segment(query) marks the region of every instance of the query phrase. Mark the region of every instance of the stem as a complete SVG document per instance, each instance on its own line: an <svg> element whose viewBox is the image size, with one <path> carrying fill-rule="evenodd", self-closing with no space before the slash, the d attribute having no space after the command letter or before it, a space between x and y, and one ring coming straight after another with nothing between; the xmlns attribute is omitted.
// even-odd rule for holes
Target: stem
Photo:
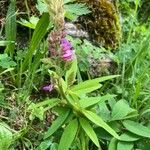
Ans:
<svg viewBox="0 0 150 150"><path fill-rule="evenodd" d="M27 0L23 1L25 2L26 10L27 10L28 20L30 19L30 11ZM31 29L29 27L29 42L31 39Z"/></svg>

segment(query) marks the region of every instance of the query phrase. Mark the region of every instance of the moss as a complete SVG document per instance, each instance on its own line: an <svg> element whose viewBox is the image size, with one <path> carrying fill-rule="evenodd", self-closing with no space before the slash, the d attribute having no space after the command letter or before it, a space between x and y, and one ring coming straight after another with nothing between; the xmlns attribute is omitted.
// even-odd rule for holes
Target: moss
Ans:
<svg viewBox="0 0 150 150"><path fill-rule="evenodd" d="M87 5L91 11L91 13L87 15L83 16L79 18L78 23L81 24L81 28L83 28L88 31L89 34L93 42L99 43L107 48L116 49L118 46L121 39L121 25L119 17L119 13L117 9L117 5L113 2L111 2L108 0L76 0L79 2L86 2Z"/></svg>

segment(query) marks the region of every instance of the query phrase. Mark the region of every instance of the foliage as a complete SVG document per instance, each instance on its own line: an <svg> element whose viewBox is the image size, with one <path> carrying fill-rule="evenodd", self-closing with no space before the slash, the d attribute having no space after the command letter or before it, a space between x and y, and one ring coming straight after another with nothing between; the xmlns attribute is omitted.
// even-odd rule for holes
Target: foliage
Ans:
<svg viewBox="0 0 150 150"><path fill-rule="evenodd" d="M11 57L10 57L6 54L0 54L0 67L6 69L16 66L16 64L12 59L11 61Z"/></svg>
<svg viewBox="0 0 150 150"><path fill-rule="evenodd" d="M95 18L94 14L93 5L91 11L88 8L88 0L86 3L78 3L73 0L64 0L64 7L65 17L62 13L61 18L57 18L59 13L54 16L56 23L52 20L48 21L52 14L45 9L47 4L42 0L38 0L36 6L40 12L40 16L35 17L31 14L28 14L28 20L22 19L17 22L26 27L34 29L26 33L27 38L29 35L28 44L21 49L19 45L18 38L20 34L19 30L25 29L20 27L16 31L16 19L17 15L16 0L11 0L7 12L6 18L5 31L1 30L4 37L0 42L0 50L1 48L0 60L0 150L13 149L62 150L66 150L70 149L75 150L93 150L97 149L112 150L134 150L139 149L144 150L148 150L150 146L150 121L149 123L150 111L149 95L150 87L150 33L149 20L143 22L140 16L145 1L136 0L116 1L116 3L109 3L105 9L103 8L99 11L115 8L119 8L120 13L115 10L115 20L120 14L122 19L122 38L115 52L109 52L110 49L104 43L104 47L92 42L91 37L86 39L71 37L62 32L63 25L56 27L57 22L65 19L73 21L80 17L80 19L86 15L93 15L93 24ZM113 70L112 63L117 63L115 72L106 70L102 73L104 65L99 65L100 61L105 58L109 58L109 67ZM101 3L108 4L108 1L103 0ZM96 73L96 76L91 74L93 69ZM112 21L110 17L106 22ZM95 64L91 64L94 58ZM108 15L112 17L112 12ZM108 31L103 34L108 35Z"/></svg>
<svg viewBox="0 0 150 150"><path fill-rule="evenodd" d="M68 19L72 20L72 21L77 19L79 16L84 15L90 13L89 9L87 8L85 4L77 3L71 3L75 1L76 0L65 0L64 3L65 13L65 17ZM43 12L47 12L48 10L46 9L47 5L46 6L45 0L38 0L36 7L37 7L37 8L40 12L41 15Z"/></svg>
<svg viewBox="0 0 150 150"><path fill-rule="evenodd" d="M15 43L14 43L16 40L16 15L15 10L16 12L15 8L16 6L16 2L15 0L11 0L7 13L6 20L5 30L6 38L7 41L13 41L13 44L12 42L8 45L7 46L6 50L5 48L6 53L7 53L12 56L13 56L15 47Z"/></svg>
<svg viewBox="0 0 150 150"><path fill-rule="evenodd" d="M0 123L0 140L1 138L0 148L1 150L8 149L10 146L13 139L11 131L9 130L9 126L8 128L5 124Z"/></svg>

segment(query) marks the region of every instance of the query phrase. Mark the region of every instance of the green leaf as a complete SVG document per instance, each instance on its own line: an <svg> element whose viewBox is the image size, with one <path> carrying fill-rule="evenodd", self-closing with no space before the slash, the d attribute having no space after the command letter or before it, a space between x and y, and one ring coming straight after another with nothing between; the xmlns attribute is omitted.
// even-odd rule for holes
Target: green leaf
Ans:
<svg viewBox="0 0 150 150"><path fill-rule="evenodd" d="M0 41L0 46L7 46L13 43L14 45L15 41Z"/></svg>
<svg viewBox="0 0 150 150"><path fill-rule="evenodd" d="M12 140L12 135L11 131L10 131L8 126L2 123L0 123L0 150L8 150L10 145L11 145L11 143L13 139Z"/></svg>
<svg viewBox="0 0 150 150"><path fill-rule="evenodd" d="M32 109L30 116L29 114L29 119L32 120L36 117L40 119L42 122L44 118L44 113L45 111L43 107L41 106L39 107L33 108L33 111Z"/></svg>
<svg viewBox="0 0 150 150"><path fill-rule="evenodd" d="M52 143L51 148L50 146L50 150L58 150L58 144L56 143Z"/></svg>
<svg viewBox="0 0 150 150"><path fill-rule="evenodd" d="M81 126L86 133L93 142L97 147L100 147L98 139L92 127L91 126L88 121L83 118L81 118L79 119Z"/></svg>
<svg viewBox="0 0 150 150"><path fill-rule="evenodd" d="M125 116L126 118L128 114L133 114L133 113L136 115L130 116L127 117L132 117L137 116L137 111L134 109L130 108L128 104L124 102L126 101L123 100L121 100L117 102L114 106L112 112L112 116L111 114L112 118L111 120L120 120L125 119Z"/></svg>
<svg viewBox="0 0 150 150"><path fill-rule="evenodd" d="M109 133L113 136L118 139L120 139L120 138L116 132L108 125L96 114L90 111L84 110L82 110L82 113L91 121L97 125L103 128Z"/></svg>
<svg viewBox="0 0 150 150"><path fill-rule="evenodd" d="M103 85L99 84L99 83L104 81L112 79L117 77L120 75L111 75L113 76L108 76L97 78L90 80L85 81L80 83L79 84L72 87L71 90L72 91L77 94L84 94L89 93L101 87Z"/></svg>
<svg viewBox="0 0 150 150"><path fill-rule="evenodd" d="M62 109L62 112L60 116L54 121L53 122L51 126L46 133L45 132L44 139L45 139L51 136L59 127L63 125L64 122L67 118L70 112L70 110L68 109L64 109L66 108Z"/></svg>
<svg viewBox="0 0 150 150"><path fill-rule="evenodd" d="M128 132L124 133L120 135L120 140L123 141L135 141L139 140L140 137L132 133Z"/></svg>
<svg viewBox="0 0 150 150"><path fill-rule="evenodd" d="M119 141L117 145L117 150L132 150L132 149L134 145L134 143L132 142L125 142Z"/></svg>
<svg viewBox="0 0 150 150"><path fill-rule="evenodd" d="M46 150L52 145L52 141L48 140L46 140L42 142L39 146L39 150Z"/></svg>
<svg viewBox="0 0 150 150"><path fill-rule="evenodd" d="M28 22L27 20L21 18L21 19L22 20L18 21L17 22L26 27L33 29L35 29L37 24L39 20L39 18L34 16L31 16L31 19L30 17Z"/></svg>
<svg viewBox="0 0 150 150"><path fill-rule="evenodd" d="M77 68L77 59L74 59L74 60L71 65L70 69L66 72L65 79L66 82L68 86L72 85L75 81L76 80Z"/></svg>
<svg viewBox="0 0 150 150"><path fill-rule="evenodd" d="M139 135L145 137L150 138L150 129L145 126L142 125L142 124L132 121L128 120L124 120L126 121L123 121L123 124L125 127L127 129L131 132L137 135Z"/></svg>
<svg viewBox="0 0 150 150"><path fill-rule="evenodd" d="M94 130L98 138L99 139L109 141L112 139L112 135L107 132L106 130L101 127L97 126L98 127L94 127Z"/></svg>
<svg viewBox="0 0 150 150"><path fill-rule="evenodd" d="M79 96L82 95L89 93L98 89L102 87L102 85L98 83L92 84L90 86L90 84L86 86L87 85L83 86L83 85L79 83L81 86L80 88L74 88L76 89L73 88L70 90ZM82 83L83 83L83 82L82 81Z"/></svg>
<svg viewBox="0 0 150 150"><path fill-rule="evenodd" d="M51 108L57 105L60 101L60 99L56 98L51 98L53 99L48 99L41 102L35 104L34 107L35 108L43 106L49 106ZM33 108L30 104L28 108L30 111L30 109L34 109ZM31 102L31 104L32 104L32 103Z"/></svg>
<svg viewBox="0 0 150 150"><path fill-rule="evenodd" d="M5 54L0 54L0 67L5 68L5 69L10 68L16 66L16 64L12 59L12 58L8 56L8 54L3 53Z"/></svg>
<svg viewBox="0 0 150 150"><path fill-rule="evenodd" d="M5 50L6 53L12 56L13 56L15 47L16 35L16 28L17 30L16 23L16 9L15 11L16 7L16 0L11 0L10 3L9 7L8 8L6 19L5 29L6 41L13 41L13 43L9 44Z"/></svg>
<svg viewBox="0 0 150 150"><path fill-rule="evenodd" d="M77 3L73 3L75 4L68 4L64 5L65 11L65 18L66 16L69 20L71 18L68 18L68 14L70 14L70 16L75 16L71 19L76 20L77 18L78 17L82 15L85 15L91 12L85 4Z"/></svg>
<svg viewBox="0 0 150 150"><path fill-rule="evenodd" d="M100 106L100 103L102 103L109 99L113 98L115 95L111 95L107 94L108 95L98 97L94 97L84 98L82 101L82 98L79 102L79 103L82 108L86 108L96 105L98 102Z"/></svg>
<svg viewBox="0 0 150 150"><path fill-rule="evenodd" d="M77 119L74 119L74 121L73 119L65 129L61 137L60 142L58 146L58 150L69 150L70 147L72 143L75 138L77 131L78 127L78 123Z"/></svg>
<svg viewBox="0 0 150 150"><path fill-rule="evenodd" d="M47 6L45 2L45 0L37 0L36 8L39 10L40 14L45 13L43 12L48 12Z"/></svg>
<svg viewBox="0 0 150 150"><path fill-rule="evenodd" d="M44 13L41 18L38 22L34 31L30 44L29 49L26 55L25 59L23 63L22 70L24 71L26 68L30 63L30 61L31 61L34 54L34 53L39 45L41 41L45 35L46 34L49 23L49 15L48 13Z"/></svg>
<svg viewBox="0 0 150 150"><path fill-rule="evenodd" d="M52 108L60 103L60 99L54 98L53 99L49 99L42 102L36 103L38 104L32 103L30 104L27 110L32 113L30 115L29 117L31 121L32 120L36 117L37 117L41 120L45 119L43 118L44 116L44 112Z"/></svg>
<svg viewBox="0 0 150 150"><path fill-rule="evenodd" d="M106 121L106 122L111 120L111 111L109 110L106 102L104 102L99 104L98 103L98 107L97 112L98 110L97 114L105 121Z"/></svg>
<svg viewBox="0 0 150 150"><path fill-rule="evenodd" d="M117 139L113 138L112 138L109 144L108 149L109 150L117 150Z"/></svg>

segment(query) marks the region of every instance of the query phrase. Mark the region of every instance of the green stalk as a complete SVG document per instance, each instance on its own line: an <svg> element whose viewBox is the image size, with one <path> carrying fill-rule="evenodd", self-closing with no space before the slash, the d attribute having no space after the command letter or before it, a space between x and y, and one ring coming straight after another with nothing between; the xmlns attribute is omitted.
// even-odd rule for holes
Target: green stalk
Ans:
<svg viewBox="0 0 150 150"><path fill-rule="evenodd" d="M27 12L28 18L29 20L30 18L30 11L27 0L25 0L25 4ZM31 28L29 28L29 42L31 39Z"/></svg>

